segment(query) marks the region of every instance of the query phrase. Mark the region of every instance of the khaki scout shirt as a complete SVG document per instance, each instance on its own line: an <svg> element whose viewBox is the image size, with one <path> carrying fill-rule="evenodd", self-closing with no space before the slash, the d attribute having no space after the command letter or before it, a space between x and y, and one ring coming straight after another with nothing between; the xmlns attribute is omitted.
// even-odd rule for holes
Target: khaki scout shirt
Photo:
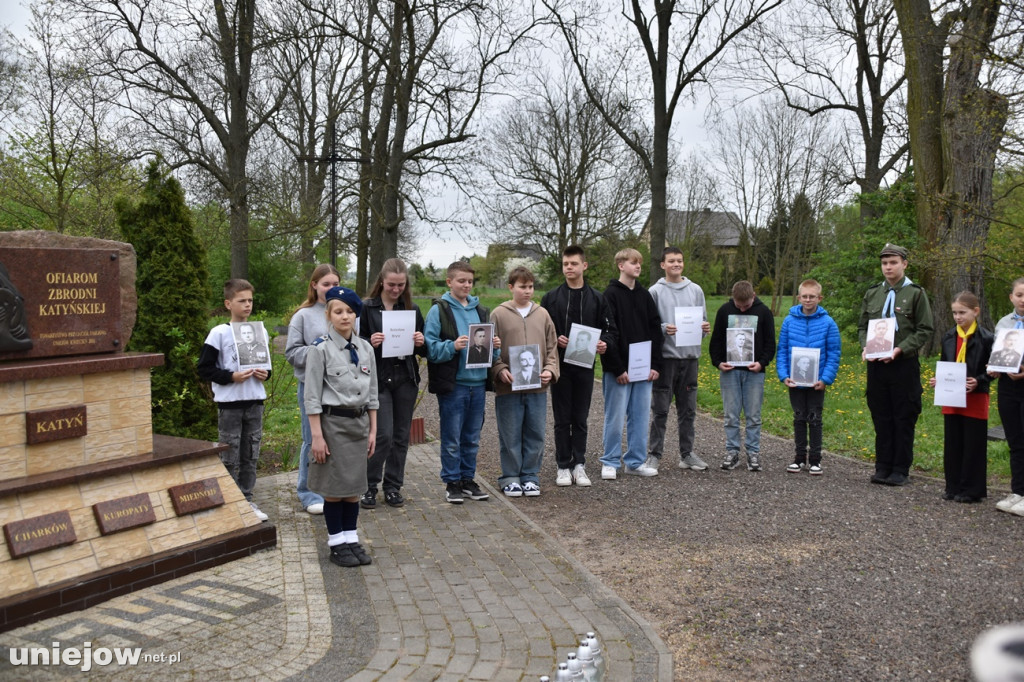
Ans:
<svg viewBox="0 0 1024 682"><path fill-rule="evenodd" d="M359 363L354 365L349 351L345 348L347 341L334 329L329 327L326 340L320 341L309 350L306 357L304 402L307 415L321 414L325 406L355 409L363 408L375 410L379 408L377 374L372 346L353 332L351 339L359 355Z"/></svg>
<svg viewBox="0 0 1024 682"><path fill-rule="evenodd" d="M916 356L920 350L930 339L934 329L934 321L927 294L920 286L904 277L895 288L895 314L898 326L894 340L895 346L900 348L902 354L911 357ZM883 318L882 310L889 290L893 288L884 281L869 288L864 296L858 327L859 338L861 346L865 346L869 320Z"/></svg>

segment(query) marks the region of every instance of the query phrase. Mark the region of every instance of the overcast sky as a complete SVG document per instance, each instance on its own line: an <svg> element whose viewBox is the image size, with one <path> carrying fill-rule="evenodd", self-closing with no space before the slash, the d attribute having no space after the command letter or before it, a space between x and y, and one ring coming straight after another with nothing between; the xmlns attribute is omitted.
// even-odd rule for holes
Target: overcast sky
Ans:
<svg viewBox="0 0 1024 682"><path fill-rule="evenodd" d="M420 235L418 255L413 260L425 266L431 262L437 267L445 267L454 260L476 254L485 255L489 241L485 232L481 230L469 230L439 227L436 234L424 232ZM703 143L707 137L703 125L704 113L703 106L681 103L677 111L673 128L673 138L680 142L684 153ZM11 2L6 3L2 23L17 36L23 35L31 16L26 2ZM460 198L455 193L446 192L437 197L435 215L452 215L459 208Z"/></svg>

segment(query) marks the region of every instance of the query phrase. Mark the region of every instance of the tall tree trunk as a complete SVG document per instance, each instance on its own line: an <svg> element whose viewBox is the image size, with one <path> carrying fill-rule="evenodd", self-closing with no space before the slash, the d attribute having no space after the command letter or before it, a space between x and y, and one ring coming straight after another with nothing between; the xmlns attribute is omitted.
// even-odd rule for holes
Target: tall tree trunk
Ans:
<svg viewBox="0 0 1024 682"><path fill-rule="evenodd" d="M906 54L908 128L915 175L918 234L925 271L919 276L931 296L936 322L932 345L936 347L944 330L953 324L948 305L956 292L966 289L984 297L983 253L992 213L992 182L996 150L1002 138L1009 108L1005 96L979 86L978 80L1001 8L1000 0L975 0L946 15L936 25L928 0L894 0ZM950 28L955 24L957 32L950 40L950 56L943 82L943 51Z"/></svg>

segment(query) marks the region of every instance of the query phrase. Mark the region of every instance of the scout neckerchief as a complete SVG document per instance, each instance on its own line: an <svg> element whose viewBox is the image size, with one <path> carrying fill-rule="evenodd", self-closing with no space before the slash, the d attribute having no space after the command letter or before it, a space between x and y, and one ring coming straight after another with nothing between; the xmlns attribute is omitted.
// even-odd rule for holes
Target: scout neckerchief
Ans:
<svg viewBox="0 0 1024 682"><path fill-rule="evenodd" d="M353 364L358 366L359 362L359 356L355 345L349 340L344 348L349 351L351 360Z"/></svg>
<svg viewBox="0 0 1024 682"><path fill-rule="evenodd" d="M960 363L965 363L968 340L977 331L977 322L973 320L971 326L965 331L957 324L956 329L959 338L962 339L962 342L956 356L955 362Z"/></svg>
<svg viewBox="0 0 1024 682"><path fill-rule="evenodd" d="M1019 315L1013 312L1012 318L1015 322L1014 329L1024 329L1024 315Z"/></svg>
<svg viewBox="0 0 1024 682"><path fill-rule="evenodd" d="M882 316L894 318L895 328L896 332L899 329L898 322L895 315L895 289L887 284L887 291L886 298L883 305ZM912 283L909 277L905 277L904 287L905 286Z"/></svg>

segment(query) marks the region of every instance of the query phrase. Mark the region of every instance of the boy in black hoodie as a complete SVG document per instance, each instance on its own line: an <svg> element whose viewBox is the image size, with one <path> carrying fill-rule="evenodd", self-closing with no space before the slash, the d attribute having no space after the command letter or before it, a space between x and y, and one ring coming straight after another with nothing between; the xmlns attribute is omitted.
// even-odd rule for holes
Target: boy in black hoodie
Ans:
<svg viewBox="0 0 1024 682"><path fill-rule="evenodd" d="M605 306L614 332L602 360L604 372L602 383L605 413L603 435L602 480L614 480L621 462L624 473L648 477L658 475L658 470L646 466L649 420L653 382L658 378L662 361L662 342L661 321L655 302L646 289L637 282L642 266L642 256L637 250L627 248L618 252L615 259L620 275L618 280L611 280L604 293ZM646 378L629 382L630 345L649 341L650 368ZM621 441L624 420L627 427L627 451L622 454Z"/></svg>
<svg viewBox="0 0 1024 682"><path fill-rule="evenodd" d="M762 403L764 390L765 372L775 354L775 336L774 317L769 308L756 298L751 282L739 281L733 285L731 299L721 306L717 313L709 347L711 362L720 372L720 385L723 404L726 441L726 455L721 467L724 471L734 469L740 462L740 412L746 415L745 441L748 471L761 471L761 463L759 459ZM730 352L736 355L745 355L747 351L738 344L733 348L734 340L748 339L753 336L753 362L745 364L727 362Z"/></svg>

